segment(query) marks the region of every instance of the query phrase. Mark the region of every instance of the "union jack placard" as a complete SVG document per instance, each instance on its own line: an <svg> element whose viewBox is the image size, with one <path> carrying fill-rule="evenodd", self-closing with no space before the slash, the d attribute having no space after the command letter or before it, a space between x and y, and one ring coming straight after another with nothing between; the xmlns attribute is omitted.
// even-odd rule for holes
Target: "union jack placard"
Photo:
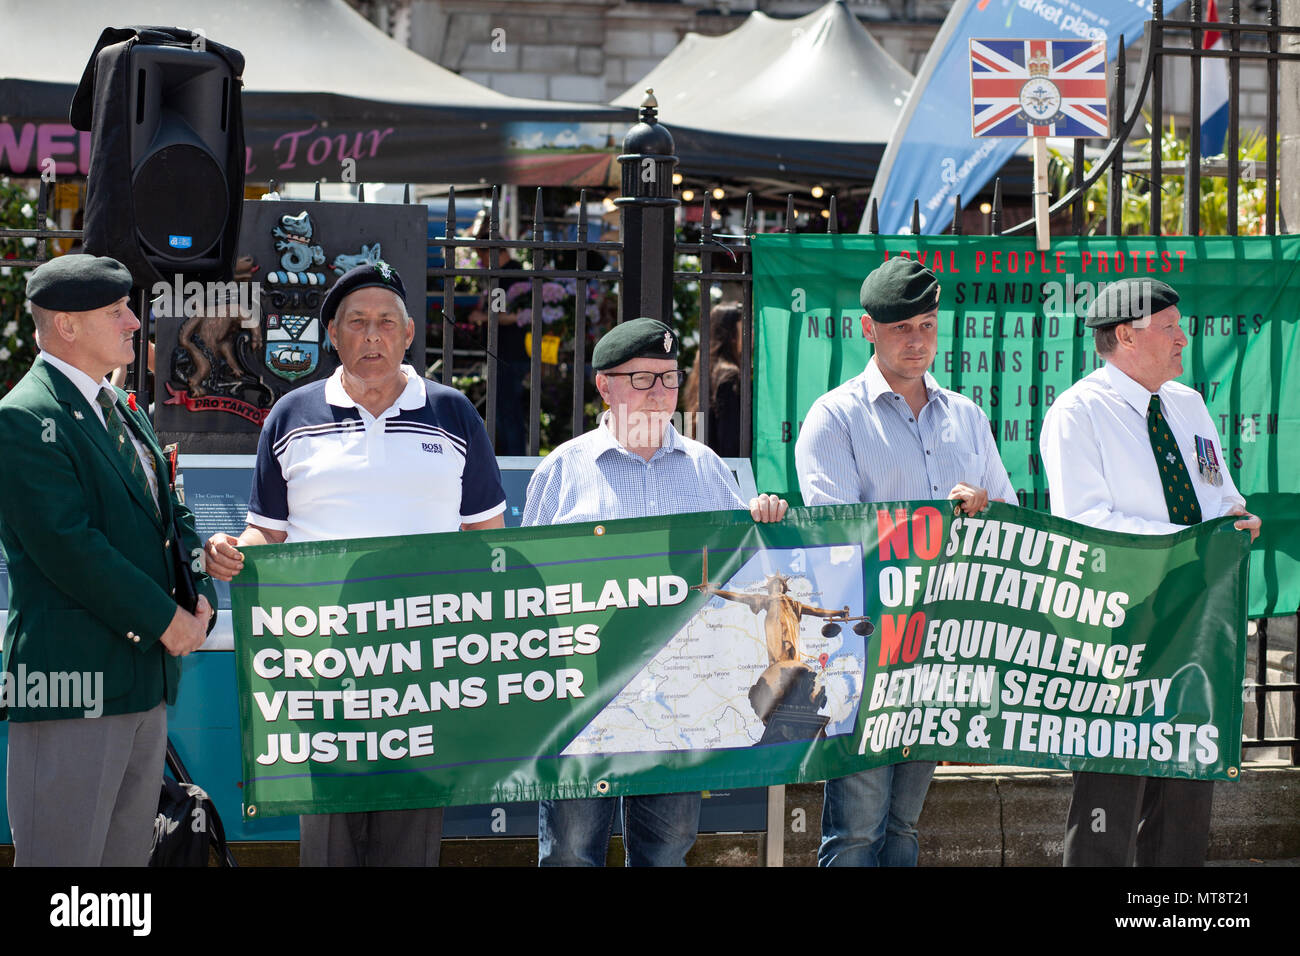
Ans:
<svg viewBox="0 0 1300 956"><path fill-rule="evenodd" d="M1015 137L1038 136L1073 137L1109 137L1107 107L1106 50L1104 41L1047 39L970 39L972 135L976 137Z"/></svg>

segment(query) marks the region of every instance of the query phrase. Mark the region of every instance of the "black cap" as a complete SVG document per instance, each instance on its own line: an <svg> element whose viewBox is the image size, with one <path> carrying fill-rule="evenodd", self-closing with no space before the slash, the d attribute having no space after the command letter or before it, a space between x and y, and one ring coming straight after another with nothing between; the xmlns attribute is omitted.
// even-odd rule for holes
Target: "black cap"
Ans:
<svg viewBox="0 0 1300 956"><path fill-rule="evenodd" d="M1180 297L1174 289L1162 281L1149 278L1126 278L1102 287L1085 313L1085 325L1089 328L1103 328L1153 315L1178 303Z"/></svg>
<svg viewBox="0 0 1300 956"><path fill-rule="evenodd" d="M598 341L592 352L592 365L595 370L600 371L615 367L635 358L650 358L675 360L678 356L678 338L668 325L658 320L642 317L615 326Z"/></svg>
<svg viewBox="0 0 1300 956"><path fill-rule="evenodd" d="M871 273L863 282L860 293L860 303L873 322L887 324L903 321L928 312L937 307L939 296L939 284L933 272L916 260L901 256L896 256L889 259Z"/></svg>
<svg viewBox="0 0 1300 956"><path fill-rule="evenodd" d="M131 274L127 268L115 259L84 254L72 254L59 257L41 265L27 276L26 296L33 303L51 311L72 312L86 312L103 308L116 302L129 293L133 283Z"/></svg>
<svg viewBox="0 0 1300 956"><path fill-rule="evenodd" d="M328 291L322 303L320 317L323 324L328 324L334 317L343 299L350 294L361 289L373 287L385 288L393 292L402 300L404 308L406 307L406 292L400 275L387 263L381 260L374 263L369 263L354 267L342 275Z"/></svg>

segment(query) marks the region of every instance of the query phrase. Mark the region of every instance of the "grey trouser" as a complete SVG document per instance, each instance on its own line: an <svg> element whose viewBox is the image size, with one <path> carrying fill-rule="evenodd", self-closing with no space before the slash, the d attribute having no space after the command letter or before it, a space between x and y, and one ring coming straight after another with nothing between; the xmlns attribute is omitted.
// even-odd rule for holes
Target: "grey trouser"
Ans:
<svg viewBox="0 0 1300 956"><path fill-rule="evenodd" d="M1081 772L1075 774L1064 845L1064 866L1191 866L1203 866L1207 854L1213 794L1213 782Z"/></svg>
<svg viewBox="0 0 1300 956"><path fill-rule="evenodd" d="M7 783L8 812L15 846L14 866L146 866L149 860L163 774L166 748L166 706L161 702L149 711L93 718L9 723Z"/></svg>
<svg viewBox="0 0 1300 956"><path fill-rule="evenodd" d="M300 815L300 867L334 866L437 866L439 859L443 810L439 808L305 815Z"/></svg>

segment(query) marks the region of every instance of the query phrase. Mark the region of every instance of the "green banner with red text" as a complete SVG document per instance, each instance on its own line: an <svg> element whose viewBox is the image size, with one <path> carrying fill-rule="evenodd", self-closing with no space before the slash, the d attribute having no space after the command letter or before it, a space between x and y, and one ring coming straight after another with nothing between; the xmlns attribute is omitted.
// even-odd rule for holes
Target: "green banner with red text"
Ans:
<svg viewBox="0 0 1300 956"><path fill-rule="evenodd" d="M1094 530L1027 509L996 503L978 517L955 517L946 505L905 502L792 510L782 523L756 525L745 512L722 512L537 528L250 547L232 590L243 757L245 815L259 816L729 788L819 780L911 758L1231 780L1240 766L1248 537L1223 518L1162 538Z"/></svg>
<svg viewBox="0 0 1300 956"><path fill-rule="evenodd" d="M968 396L989 415L1004 463L1023 506L1048 511L1046 477L1039 457L1038 438L1043 416L1058 394L1102 364L1092 347L1092 335L1077 316L1105 283L1133 276L1158 278L1176 288L1187 339L1182 382L1200 391L1219 430L1231 478L1263 523L1251 568L1250 615L1290 614L1300 607L1300 289L1300 236L1053 239L1050 251L1037 252L1032 239L964 236L780 235L753 236L755 333L754 464L758 489L798 494L793 448L804 417L818 396L863 372L872 348L861 334L859 292L864 277L891 255L917 257L935 272L941 284L938 351L932 372L940 384Z"/></svg>

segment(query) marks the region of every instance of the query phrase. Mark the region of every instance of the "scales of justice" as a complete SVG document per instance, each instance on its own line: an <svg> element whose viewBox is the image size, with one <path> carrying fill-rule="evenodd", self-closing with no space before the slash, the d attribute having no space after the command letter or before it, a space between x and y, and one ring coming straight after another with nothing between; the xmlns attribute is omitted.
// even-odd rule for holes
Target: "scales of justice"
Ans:
<svg viewBox="0 0 1300 956"><path fill-rule="evenodd" d="M834 610L805 604L788 594L790 579L780 573L766 575L766 593L743 593L724 590L710 584L708 574L708 550L703 550L702 582L690 589L747 606L756 614L764 613L765 640L769 664L750 689L748 696L752 708L766 726L760 744L812 739L822 736L829 717L818 712L826 705L826 691L811 664L825 665L825 656L817 657L803 653L800 644L800 625L803 615L823 618L822 636L832 637L840 633L841 625L853 622L853 632L865 638L873 633L875 627L866 616L851 616L849 606Z"/></svg>

